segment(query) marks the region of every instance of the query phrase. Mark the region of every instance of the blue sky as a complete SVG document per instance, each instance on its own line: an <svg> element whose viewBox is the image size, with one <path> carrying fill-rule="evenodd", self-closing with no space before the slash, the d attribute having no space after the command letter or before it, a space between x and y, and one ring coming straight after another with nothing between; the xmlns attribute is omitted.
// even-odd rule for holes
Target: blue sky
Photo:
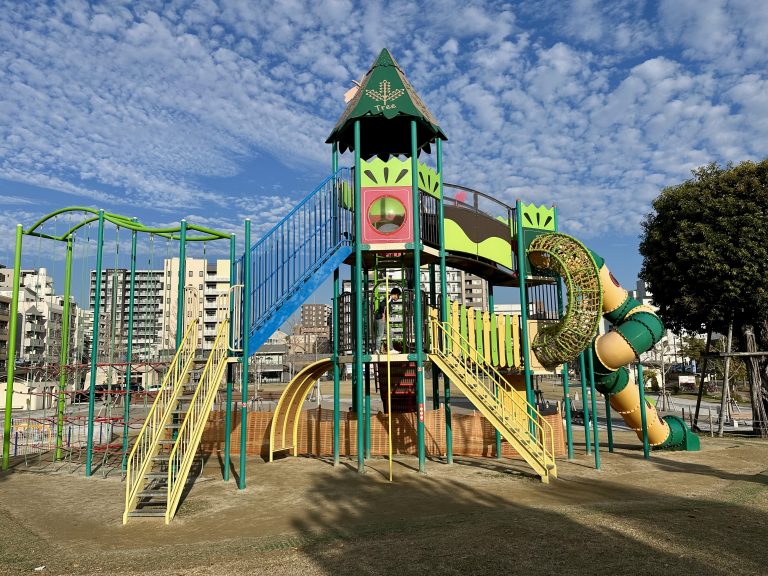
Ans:
<svg viewBox="0 0 768 576"><path fill-rule="evenodd" d="M0 262L10 266L14 223L29 224L45 213L66 205L88 205L140 218L146 225L188 220L239 234L243 218L252 217L256 236L270 227L330 172L330 149L323 142L344 108L343 93L365 72L383 46L391 51L450 139L444 148L446 180L476 188L512 203L515 198L561 206L561 228L604 255L620 281L632 288L641 262L637 249L640 223L660 189L688 178L691 169L706 163L763 159L768 149L768 1L739 0L471 2L466 0L366 2L331 0L263 2L242 0L70 2L0 2L0 207ZM24 266L48 265L61 274L60 250L32 244L25 251ZM205 247L208 257L226 252L224 245ZM123 236L121 258L129 250Z"/></svg>

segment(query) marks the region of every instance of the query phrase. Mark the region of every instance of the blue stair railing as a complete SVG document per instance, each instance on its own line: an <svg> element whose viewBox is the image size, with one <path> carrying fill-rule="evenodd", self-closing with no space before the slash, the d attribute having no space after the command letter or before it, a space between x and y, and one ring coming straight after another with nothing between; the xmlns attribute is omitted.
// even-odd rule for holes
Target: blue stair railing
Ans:
<svg viewBox="0 0 768 576"><path fill-rule="evenodd" d="M250 354L255 352L289 317L352 252L352 242L354 231L353 214L351 210L353 183L350 168L342 168L325 180L284 218L251 247L251 288L246 297L250 298L250 315L244 319ZM243 257L236 264L240 284L243 278Z"/></svg>

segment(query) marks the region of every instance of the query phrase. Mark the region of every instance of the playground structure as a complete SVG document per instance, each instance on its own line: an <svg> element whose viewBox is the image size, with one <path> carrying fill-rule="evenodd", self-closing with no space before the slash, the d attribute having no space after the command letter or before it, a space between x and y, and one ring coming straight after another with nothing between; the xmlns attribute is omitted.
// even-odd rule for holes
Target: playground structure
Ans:
<svg viewBox="0 0 768 576"><path fill-rule="evenodd" d="M170 522L179 504L222 381L226 375L225 463L229 463L232 410L237 408L241 439L238 486L244 489L248 406L249 358L329 276L333 278L333 354L306 367L287 385L277 405L270 430L270 461L277 452L298 452L297 427L304 402L317 379L330 370L334 377L333 459L340 462L340 367L352 364L357 468L362 473L370 451L371 377L386 390L386 411L415 411L419 471L425 471L425 365L431 365L435 408L440 404L440 373L445 414L445 458L452 463L451 388L458 388L496 429L497 455L505 439L545 483L557 476L553 431L534 395L533 375L562 372L568 456L573 456L568 363L580 362L586 445L590 449L590 410L594 443L598 440L594 392L591 409L586 405L586 375L592 387L607 395L606 410L616 409L648 447L698 450L698 439L679 418L659 418L625 367L659 340L663 327L655 314L632 299L614 280L602 259L573 238L558 232L558 208L516 202L513 207L475 190L443 183L442 142L447 138L387 50L382 50L326 142L332 145L332 174L254 245L248 220L244 225L245 254L235 260L235 237L183 223L179 228L158 230L142 227L136 220L97 212L100 240L105 219L132 232L147 232L180 241L175 351L143 425L128 451L129 432L124 432L126 487L124 522L134 516L159 516ZM197 319L184 320L186 280L183 272L188 229L197 231L205 240L230 239L231 289L219 321L214 345L207 358L195 358ZM446 266L477 273L489 283L489 310L478 310L448 301ZM493 286L518 287L521 305L519 315L494 313ZM403 296L398 306L385 305L386 350L376 349L374 311L396 285ZM86 475L91 475L95 358L92 354ZM351 293L341 294L341 265L350 266ZM15 270L19 268L22 234L37 235L36 225L25 231L18 226ZM3 459L7 468L10 410L6 407ZM612 333L596 336L602 315L617 327ZM353 167L339 167L339 156L348 151L355 155ZM232 403L233 382L240 381L241 403ZM76 228L53 238L71 245ZM62 375L58 412L63 413L65 381ZM133 359L129 335L125 361L129 372ZM195 363L204 364L199 378L192 377ZM422 271L427 271L429 288L422 289ZM62 344L61 365L67 365L66 344ZM96 278L100 282L101 252L99 248ZM94 343L98 343L98 322L94 322ZM434 165L426 161L434 146ZM11 361L7 381L14 381ZM396 399L391 392L408 389Z"/></svg>

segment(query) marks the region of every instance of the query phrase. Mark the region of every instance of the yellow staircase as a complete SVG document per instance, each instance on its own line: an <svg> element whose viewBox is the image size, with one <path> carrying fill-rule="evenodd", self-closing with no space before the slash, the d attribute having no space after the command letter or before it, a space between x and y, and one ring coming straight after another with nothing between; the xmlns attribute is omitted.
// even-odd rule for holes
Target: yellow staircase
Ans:
<svg viewBox="0 0 768 576"><path fill-rule="evenodd" d="M191 322L151 409L129 456L127 467L125 509L123 516L124 525L132 517L163 517L167 525L175 514L182 496L209 416L225 372L228 359L228 342L229 320L221 321L213 346L195 390L185 390L194 358L198 321Z"/></svg>
<svg viewBox="0 0 768 576"><path fill-rule="evenodd" d="M557 472L554 451L554 437L552 427L534 407L518 394L506 380L490 365L484 363L482 355L450 324L438 322L434 308L430 313L430 359L464 394L537 473L545 484L552 477L557 478Z"/></svg>

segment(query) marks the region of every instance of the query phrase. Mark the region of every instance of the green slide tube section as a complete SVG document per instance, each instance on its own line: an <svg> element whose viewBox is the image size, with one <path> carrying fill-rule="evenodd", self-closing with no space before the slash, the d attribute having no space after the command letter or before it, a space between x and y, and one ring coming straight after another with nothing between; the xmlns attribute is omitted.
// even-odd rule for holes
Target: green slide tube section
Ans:
<svg viewBox="0 0 768 576"><path fill-rule="evenodd" d="M670 432L667 438L657 449L700 451L700 441L697 435L690 430L684 420L678 416L669 415L662 417L669 427Z"/></svg>

